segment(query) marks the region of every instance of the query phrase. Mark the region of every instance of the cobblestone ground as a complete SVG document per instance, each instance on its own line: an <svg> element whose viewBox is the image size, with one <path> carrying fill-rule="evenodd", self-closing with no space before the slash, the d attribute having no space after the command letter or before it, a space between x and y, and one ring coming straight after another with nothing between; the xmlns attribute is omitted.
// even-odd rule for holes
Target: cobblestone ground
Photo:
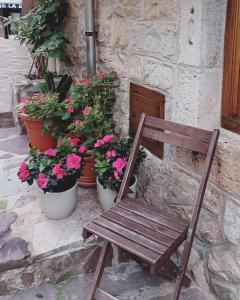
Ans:
<svg viewBox="0 0 240 300"><path fill-rule="evenodd" d="M143 268L135 262L130 262L106 268L102 283L102 288L106 291L115 296L120 300L171 300L172 295L173 283L164 280L158 277L154 277L150 275L147 269ZM9 181L4 174L10 172L11 168L17 169L20 162L26 155L27 151L27 140L26 136L18 136L17 132L15 128L8 129L0 129L0 167L1 171L0 178L0 217L12 208L16 206L16 200L14 195L19 195L26 192L24 187L20 186L15 173L14 177L9 175ZM59 280L57 284L44 283L39 286L17 294L0 296L0 300L32 300L36 299L55 300L86 300L93 274L89 273L81 276L71 278L70 280L61 282ZM193 285L189 288L182 291L182 300L217 300L213 295ZM0 232L4 235L11 225L12 232L22 237L21 232L21 222L17 221L22 217L13 213L8 213L7 217L4 222L0 223ZM19 207L23 210L30 204L25 201L34 202L28 196ZM97 200L96 195L89 203L95 202L95 213L100 213L97 206ZM0 236L0 266L4 258L1 254L1 233ZM45 225L45 232L49 232L48 221L43 220ZM44 244L44 250L47 246L50 250L52 246L46 242L52 238L48 238ZM28 224L32 220L28 211L26 218ZM36 207L34 215L37 215L38 211ZM24 236L28 237L28 231L26 231ZM39 233L39 239L42 237ZM33 247L29 250L33 251ZM23 252L19 254L25 255ZM34 224L29 227L33 227Z"/></svg>

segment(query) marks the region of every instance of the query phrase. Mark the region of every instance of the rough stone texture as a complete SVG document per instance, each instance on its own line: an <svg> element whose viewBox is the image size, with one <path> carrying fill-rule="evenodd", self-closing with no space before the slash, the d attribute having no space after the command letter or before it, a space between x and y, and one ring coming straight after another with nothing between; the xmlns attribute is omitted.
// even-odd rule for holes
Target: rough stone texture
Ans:
<svg viewBox="0 0 240 300"><path fill-rule="evenodd" d="M0 214L0 238L2 238L10 229L11 224L12 224L16 221L17 217L17 214L14 212L4 212Z"/></svg>
<svg viewBox="0 0 240 300"><path fill-rule="evenodd" d="M0 83L0 113L5 112L10 112L12 109L12 82L19 78L23 78L25 74L27 74L30 68L31 64L31 60L27 50L24 46L20 46L20 45L18 40L4 39L0 39L0 64L1 68Z"/></svg>
<svg viewBox="0 0 240 300"><path fill-rule="evenodd" d="M28 243L24 240L18 237L15 237L8 240L4 241L3 240L3 245L1 245L0 252L0 272L3 272L7 270L19 268L27 264L26 258L27 258L31 255L29 251L28 250Z"/></svg>
<svg viewBox="0 0 240 300"><path fill-rule="evenodd" d="M106 268L103 277L101 288L113 295L120 300L172 300L172 292L174 284L173 282L166 282L163 278L155 276L151 276L148 269L144 268L133 262L126 264L121 264L117 266ZM38 287L23 293L1 297L1 300L31 300L36 299L42 295L42 298L49 300L56 300L60 299L69 300L86 300L88 295L89 290L93 275L94 274L81 275L69 281L60 282L55 286L47 284L43 284ZM211 294L193 285L188 289L183 289L180 300L213 300L217 299Z"/></svg>

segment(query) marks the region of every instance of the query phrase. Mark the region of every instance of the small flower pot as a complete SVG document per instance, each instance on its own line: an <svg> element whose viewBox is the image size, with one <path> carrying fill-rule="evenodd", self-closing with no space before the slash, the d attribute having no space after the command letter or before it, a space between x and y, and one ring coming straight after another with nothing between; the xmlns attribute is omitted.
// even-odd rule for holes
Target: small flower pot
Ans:
<svg viewBox="0 0 240 300"><path fill-rule="evenodd" d="M82 175L80 178L78 183L80 187L87 188L97 187L96 186L96 178L97 176L95 170L95 159L92 154L92 152L93 151L89 150L87 152L89 156L85 157L86 163L86 164L83 168Z"/></svg>
<svg viewBox="0 0 240 300"><path fill-rule="evenodd" d="M117 192L107 188L108 189L104 189L101 183L99 181L97 176L97 187L98 197L100 204L101 207L104 211L109 209L113 207L115 204L115 200L117 196ZM134 183L128 188L133 192L127 194L128 197L132 198L136 198L137 187L138 181L136 176L134 174L135 181L134 179Z"/></svg>
<svg viewBox="0 0 240 300"><path fill-rule="evenodd" d="M74 210L76 206L77 200L77 182L73 187L66 191L57 193L51 193L47 192L45 193L41 190L39 189L38 197L39 197L41 208L44 213L47 217L48 218L52 220L58 220L63 219L71 215Z"/></svg>
<svg viewBox="0 0 240 300"><path fill-rule="evenodd" d="M57 144L56 138L55 140L52 135L48 133L49 134L43 134L41 131L43 127L43 122L37 119L33 118L28 115L24 113L20 113L19 116L23 121L25 125L31 146L43 152L44 151L50 148L56 148Z"/></svg>

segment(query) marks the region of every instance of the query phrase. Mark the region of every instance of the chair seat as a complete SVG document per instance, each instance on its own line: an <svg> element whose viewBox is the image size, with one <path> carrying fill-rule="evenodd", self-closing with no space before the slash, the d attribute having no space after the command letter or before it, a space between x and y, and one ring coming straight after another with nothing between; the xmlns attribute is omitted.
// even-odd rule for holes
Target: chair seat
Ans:
<svg viewBox="0 0 240 300"><path fill-rule="evenodd" d="M189 221L170 214L155 207L145 204L141 201L129 198L125 198L121 202L117 203L114 207L104 213L90 223L84 226L83 231L83 235L84 239L88 238L90 235L95 234L125 250L135 255L153 265L158 263L163 259L169 258L176 250L186 238L189 225Z"/></svg>

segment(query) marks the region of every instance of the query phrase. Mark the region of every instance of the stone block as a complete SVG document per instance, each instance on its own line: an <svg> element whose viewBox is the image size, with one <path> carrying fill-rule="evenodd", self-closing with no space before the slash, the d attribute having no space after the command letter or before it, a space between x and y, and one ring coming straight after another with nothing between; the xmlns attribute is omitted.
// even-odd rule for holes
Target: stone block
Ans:
<svg viewBox="0 0 240 300"><path fill-rule="evenodd" d="M171 23L161 23L158 21L152 21L145 22L130 22L130 29L129 42L130 50L136 53L140 53L144 55L151 56L169 61L176 61L177 55L177 45L178 41L177 30L176 25Z"/></svg>
<svg viewBox="0 0 240 300"><path fill-rule="evenodd" d="M154 18L158 19L162 21L174 20L176 23L179 22L180 15L180 11L178 3L178 0L167 0L169 1L163 0L144 0L144 5L143 16L141 16L145 19L154 19Z"/></svg>
<svg viewBox="0 0 240 300"><path fill-rule="evenodd" d="M4 241L4 245L1 245L0 252L0 272L3 272L12 269L20 268L29 264L30 263L26 260L31 254L28 250L28 243L22 239L17 237Z"/></svg>
<svg viewBox="0 0 240 300"><path fill-rule="evenodd" d="M203 289L207 291L209 291L210 290L209 285L207 278L207 272L205 268L205 262L203 261L199 261L192 267L192 271L194 278L194 279L198 286L199 286Z"/></svg>
<svg viewBox="0 0 240 300"><path fill-rule="evenodd" d="M224 246L214 247L208 261L208 267L209 269L215 276L232 283L240 283L240 248L235 246L229 245L222 245Z"/></svg>
<svg viewBox="0 0 240 300"><path fill-rule="evenodd" d="M240 225L240 204L232 199L232 200L227 201L226 206L224 217L224 230L227 237L229 241L236 245L240 246L240 229L239 231Z"/></svg>
<svg viewBox="0 0 240 300"><path fill-rule="evenodd" d="M222 280L219 280L215 278L211 278L211 283L213 290L216 294L220 300L239 300L240 295L239 284L235 285L237 284L228 283Z"/></svg>
<svg viewBox="0 0 240 300"><path fill-rule="evenodd" d="M0 296L6 295L8 293L8 289L7 285L5 281L0 281Z"/></svg>
<svg viewBox="0 0 240 300"><path fill-rule="evenodd" d="M160 89L164 91L169 91L173 86L173 79L174 75L172 67L162 63L162 62L158 60L148 59L144 59L144 79L145 83L149 85Z"/></svg>

